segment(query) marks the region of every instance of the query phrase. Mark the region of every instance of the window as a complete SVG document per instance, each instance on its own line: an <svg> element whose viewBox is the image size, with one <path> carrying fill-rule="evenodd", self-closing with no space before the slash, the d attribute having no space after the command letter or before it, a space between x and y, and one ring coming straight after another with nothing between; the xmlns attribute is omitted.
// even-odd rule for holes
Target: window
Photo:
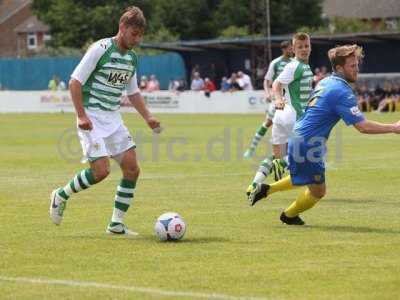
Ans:
<svg viewBox="0 0 400 300"><path fill-rule="evenodd" d="M31 49L36 49L37 47L37 35L34 33L28 33L27 38L27 45L28 49L33 50Z"/></svg>
<svg viewBox="0 0 400 300"><path fill-rule="evenodd" d="M43 38L44 42L47 42L51 40L51 35L46 33L45 33Z"/></svg>

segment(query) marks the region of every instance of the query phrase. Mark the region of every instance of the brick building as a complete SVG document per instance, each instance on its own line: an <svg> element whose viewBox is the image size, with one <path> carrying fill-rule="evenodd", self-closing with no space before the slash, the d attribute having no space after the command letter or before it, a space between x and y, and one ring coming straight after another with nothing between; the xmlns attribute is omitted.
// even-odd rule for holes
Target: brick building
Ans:
<svg viewBox="0 0 400 300"><path fill-rule="evenodd" d="M383 27L384 29L391 30L396 30L397 28L400 17L400 0L378 0L380 1L372 0L324 0L322 8L324 16L328 18L338 17L358 19L371 24L377 28Z"/></svg>
<svg viewBox="0 0 400 300"><path fill-rule="evenodd" d="M16 57L27 56L38 51L43 47L46 40L50 38L48 34L50 28L37 19L30 8L31 0L0 0L0 57Z"/></svg>

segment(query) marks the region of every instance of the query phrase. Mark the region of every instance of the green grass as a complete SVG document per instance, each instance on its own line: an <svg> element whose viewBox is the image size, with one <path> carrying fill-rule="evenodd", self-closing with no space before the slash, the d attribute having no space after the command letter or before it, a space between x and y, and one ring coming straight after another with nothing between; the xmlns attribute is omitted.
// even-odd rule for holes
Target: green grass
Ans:
<svg viewBox="0 0 400 300"><path fill-rule="evenodd" d="M137 115L127 114L123 117L132 133L141 132L142 171L134 203L126 217L126 224L141 234L135 239L108 237L104 231L112 212L113 196L121 173L116 166L112 165L112 174L103 182L71 198L61 227L54 226L48 217L48 198L51 190L66 183L84 165L80 164L79 144L74 132L75 120L73 114L2 114L0 118L0 221L0 299L177 299L177 295L168 297L135 291L38 283L7 281L3 277L74 281L209 294L215 293L241 297L261 297L267 299L396 299L400 290L400 201L398 197L400 184L399 137L394 135L366 136L342 125L332 133L327 174L328 193L318 206L303 214L308 226L291 228L279 223L279 214L295 197L296 191L273 195L271 201L263 201L250 208L243 194L267 146L260 147L257 160L245 161L240 158L262 116L250 115L159 115L166 129L161 136L158 155L152 155L151 135ZM155 219L165 211L177 211L185 218L188 229L183 241L175 243L158 242L153 232ZM176 137L186 138L186 145L174 145L175 158L187 154L186 160L177 161L168 156L167 146ZM375 120L393 122L400 118L399 114L375 115L367 116ZM217 159L226 156L224 160L207 158L207 144L211 145L219 137L220 142L214 144L212 155ZM71 144L67 159L59 154L58 143L62 149ZM224 154L221 140L225 137L226 142ZM188 295L178 299L196 299Z"/></svg>

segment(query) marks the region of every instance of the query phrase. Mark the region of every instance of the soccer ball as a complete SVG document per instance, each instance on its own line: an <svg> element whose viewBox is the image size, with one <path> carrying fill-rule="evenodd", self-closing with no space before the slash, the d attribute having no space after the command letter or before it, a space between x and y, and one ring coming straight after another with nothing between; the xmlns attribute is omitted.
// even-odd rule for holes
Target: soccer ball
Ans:
<svg viewBox="0 0 400 300"><path fill-rule="evenodd" d="M157 220L155 226L155 231L157 235L161 241L173 241L180 240L184 236L186 229L186 225L184 221L181 216L177 213L173 212L168 212L161 215Z"/></svg>

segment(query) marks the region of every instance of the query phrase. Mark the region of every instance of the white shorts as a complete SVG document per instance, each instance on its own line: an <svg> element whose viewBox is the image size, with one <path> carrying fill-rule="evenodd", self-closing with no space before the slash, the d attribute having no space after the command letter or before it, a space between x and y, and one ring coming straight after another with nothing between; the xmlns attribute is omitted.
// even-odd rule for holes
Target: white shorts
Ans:
<svg viewBox="0 0 400 300"><path fill-rule="evenodd" d="M297 115L295 109L290 105L286 104L283 110L276 110L275 115L273 119L272 131L271 136L271 141L272 145L280 145L288 143L289 136L292 134Z"/></svg>
<svg viewBox="0 0 400 300"><path fill-rule="evenodd" d="M274 117L275 113L275 101L270 101L272 102L268 102L268 107L266 111L266 115L267 119L270 119L272 121Z"/></svg>
<svg viewBox="0 0 400 300"><path fill-rule="evenodd" d="M83 130L78 127L78 136L83 150L83 154L89 161L93 161L101 157L113 157L118 155L135 146L135 144L132 137L120 118L111 117L111 119L106 116L106 118L100 114L88 113L88 116L92 122L93 126L93 130ZM113 123L107 126L107 122L111 122L112 118ZM108 132L104 129L108 127L108 128L112 129Z"/></svg>

